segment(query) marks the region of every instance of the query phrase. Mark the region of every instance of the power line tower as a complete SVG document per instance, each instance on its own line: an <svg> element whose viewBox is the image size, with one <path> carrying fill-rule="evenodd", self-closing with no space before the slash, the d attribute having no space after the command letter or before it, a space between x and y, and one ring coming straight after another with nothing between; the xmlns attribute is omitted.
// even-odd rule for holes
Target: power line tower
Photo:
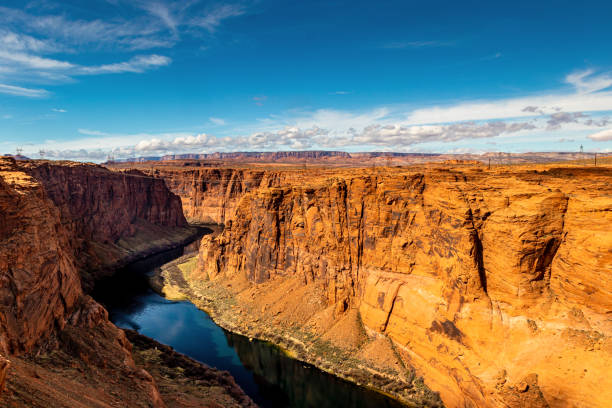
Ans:
<svg viewBox="0 0 612 408"><path fill-rule="evenodd" d="M580 152L581 154L584 153L584 149L582 143L580 146Z"/></svg>
<svg viewBox="0 0 612 408"><path fill-rule="evenodd" d="M16 150L16 156L21 156L23 151L24 150L20 147L17 147Z"/></svg>
<svg viewBox="0 0 612 408"><path fill-rule="evenodd" d="M39 151L40 159L43 160L46 153L44 149L40 149Z"/></svg>

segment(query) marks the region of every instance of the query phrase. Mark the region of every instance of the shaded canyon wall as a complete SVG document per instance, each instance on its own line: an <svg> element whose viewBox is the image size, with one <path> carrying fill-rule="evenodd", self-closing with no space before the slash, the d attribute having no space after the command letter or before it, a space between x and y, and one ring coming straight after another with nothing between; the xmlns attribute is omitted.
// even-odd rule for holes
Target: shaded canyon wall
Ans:
<svg viewBox="0 0 612 408"><path fill-rule="evenodd" d="M99 166L64 162L27 161L17 162L11 158L0 158L0 351L4 357L0 366L0 390L6 388L0 406L54 406L61 407L124 406L161 407L165 406L154 379L149 373L136 365L132 356L132 346L122 331L109 322L106 310L83 291L82 285L91 285L98 275L89 273L92 267L106 270L130 259L172 245L178 245L193 234L182 213L180 199L169 191L162 180L150 178L139 172L115 173ZM153 232L164 235L161 241L146 235ZM127 250L133 244L137 245L135 250Z"/></svg>

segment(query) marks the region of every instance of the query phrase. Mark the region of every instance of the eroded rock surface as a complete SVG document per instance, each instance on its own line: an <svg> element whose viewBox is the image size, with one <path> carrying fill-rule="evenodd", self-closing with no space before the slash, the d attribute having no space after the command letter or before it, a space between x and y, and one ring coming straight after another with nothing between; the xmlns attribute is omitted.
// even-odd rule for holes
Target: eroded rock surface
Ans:
<svg viewBox="0 0 612 408"><path fill-rule="evenodd" d="M306 347L322 339L383 370L393 370L393 364L415 368L432 390L439 392L446 406L506 406L605 407L612 399L612 383L607 373L612 362L611 324L609 316L612 306L612 169L596 168L527 166L502 168L461 167L434 166L428 169L414 168L307 171L274 172L275 183L264 183L243 194L220 236L203 239L198 269L186 277L194 297L204 297L209 287L223 288L235 302L247 333L256 332L263 326L280 331L292 326ZM355 334L362 326L367 336Z"/></svg>
<svg viewBox="0 0 612 408"><path fill-rule="evenodd" d="M220 168L214 169L196 169L182 170L160 168L147 173L150 175L164 179L171 190L181 198L185 216L191 223L200 224L223 224L233 217L237 205L243 194L260 186L268 186L275 183L274 176L264 171Z"/></svg>
<svg viewBox="0 0 612 408"><path fill-rule="evenodd" d="M190 406L208 388L195 385L175 385L175 396L161 395L154 378L133 360L131 344L122 331L109 322L106 310L82 291L82 285L90 286L98 276L121 264L155 251L179 245L193 234L182 213L180 199L169 191L162 180L149 177L139 172L118 173L93 165L36 161L17 162L11 158L0 158L0 355L0 390L6 389L0 399L1 407L99 407L120 406L141 407ZM235 387L215 387L207 399L200 400L201 406L225 400L229 391L236 393ZM191 395L186 402L164 402L183 395ZM208 368L211 377L217 372ZM164 367L150 363L158 370Z"/></svg>

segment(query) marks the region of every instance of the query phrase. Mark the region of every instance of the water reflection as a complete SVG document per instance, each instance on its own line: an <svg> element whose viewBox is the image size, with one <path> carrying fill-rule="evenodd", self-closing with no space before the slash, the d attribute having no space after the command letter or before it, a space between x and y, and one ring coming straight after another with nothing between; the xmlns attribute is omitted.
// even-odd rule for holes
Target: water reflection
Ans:
<svg viewBox="0 0 612 408"><path fill-rule="evenodd" d="M149 287L148 276L158 267L182 255L184 250L180 249L154 256L125 268L112 277L97 283L93 296L107 308L111 320L120 327L134 329L174 348L178 351L206 364L230 372L246 393L260 406L266 408L333 408L345 407L356 408L394 408L402 405L377 393L358 387L310 366L287 357L277 348L270 344L230 333L220 328L203 312L190 303L169 301L153 292Z"/></svg>
<svg viewBox="0 0 612 408"><path fill-rule="evenodd" d="M403 407L402 405L377 393L370 392L338 378L330 375L316 368L293 359L287 356L276 347L265 342L256 340L250 341L247 337L225 332L228 343L237 353L244 366L253 371L256 381L264 387L271 384L282 391L286 398L288 406L295 408L305 408L309 407L326 408L346 407L365 408Z"/></svg>

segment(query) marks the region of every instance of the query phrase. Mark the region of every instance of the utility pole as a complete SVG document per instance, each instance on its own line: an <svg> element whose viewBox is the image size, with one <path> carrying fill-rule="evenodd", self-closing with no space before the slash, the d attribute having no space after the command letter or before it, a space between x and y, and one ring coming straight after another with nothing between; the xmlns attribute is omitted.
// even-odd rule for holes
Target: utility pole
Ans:
<svg viewBox="0 0 612 408"><path fill-rule="evenodd" d="M597 166L597 153L594 153L594 165Z"/></svg>
<svg viewBox="0 0 612 408"><path fill-rule="evenodd" d="M491 168L491 159L489 156L488 161L488 170L492 169Z"/></svg>

